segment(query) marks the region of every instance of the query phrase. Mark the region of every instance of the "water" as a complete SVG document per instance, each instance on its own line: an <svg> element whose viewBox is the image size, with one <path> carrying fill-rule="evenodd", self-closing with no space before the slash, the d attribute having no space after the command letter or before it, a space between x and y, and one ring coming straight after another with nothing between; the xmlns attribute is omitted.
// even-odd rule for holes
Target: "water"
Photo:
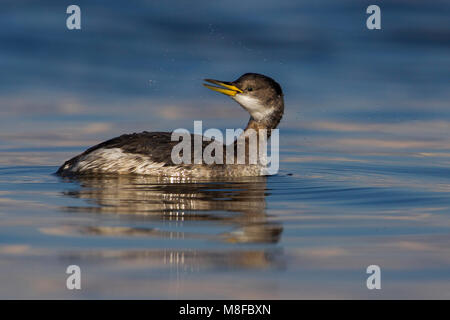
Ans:
<svg viewBox="0 0 450 320"><path fill-rule="evenodd" d="M0 20L0 281L0 298L267 298L271 299L328 298L450 298L450 96L448 76L450 72L448 3L440 0L432 3L384 1L382 5L382 31L370 31L365 28L365 8L370 4L358 1L321 1L317 3L294 1L199 2L194 6L183 1L159 2L135 1L132 5L125 2L78 1L82 14L82 32L65 29L65 6L51 1L14 1L3 1ZM247 123L247 114L231 101L201 87L202 78L234 79L244 72L266 73L280 82L285 92L286 114L280 126L280 173L274 177L185 183L142 177L63 179L52 174L63 161L103 140L128 132L166 131L181 127L193 130L193 120L203 120L203 128L240 128ZM82 291L67 291L65 268L74 263L82 269ZM382 290L366 289L366 267L373 264L382 267Z"/></svg>

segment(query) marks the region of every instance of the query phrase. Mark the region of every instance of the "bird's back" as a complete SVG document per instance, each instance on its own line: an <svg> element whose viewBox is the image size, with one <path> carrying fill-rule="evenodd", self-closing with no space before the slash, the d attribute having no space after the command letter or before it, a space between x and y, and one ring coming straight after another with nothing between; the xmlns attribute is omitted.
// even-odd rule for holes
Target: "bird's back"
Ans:
<svg viewBox="0 0 450 320"><path fill-rule="evenodd" d="M171 141L172 133L168 132L144 132L140 133L125 134L94 146L73 158L67 161L58 169L57 174L62 175L108 173L133 174L131 173L163 175L166 174L172 175L176 175L177 171L193 170L196 166L194 164L194 139L195 135L190 134L191 142L191 156L190 163L181 165L173 163L172 156L172 150L180 141ZM204 141L202 136L202 151L212 141ZM220 142L221 149L226 147ZM225 149L223 149L223 154L225 154ZM210 166L211 171L214 166ZM215 169L219 169L216 165Z"/></svg>

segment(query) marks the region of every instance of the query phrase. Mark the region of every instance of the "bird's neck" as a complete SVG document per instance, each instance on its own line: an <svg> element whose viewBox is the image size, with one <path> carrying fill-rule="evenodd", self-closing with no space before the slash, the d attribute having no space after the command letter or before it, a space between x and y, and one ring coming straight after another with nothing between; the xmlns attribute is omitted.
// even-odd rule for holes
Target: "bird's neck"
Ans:
<svg viewBox="0 0 450 320"><path fill-rule="evenodd" d="M265 145L267 148L267 143L272 133L272 130L276 128L280 121L283 113L283 109L278 113L274 114L261 121L258 121L251 117L242 135L234 141L235 159L237 158L238 152L238 145L239 141L244 142L245 162L247 164L249 164L249 160L251 153L256 152L259 158L261 154L259 149ZM251 143L255 144L255 148L252 149L250 146Z"/></svg>
<svg viewBox="0 0 450 320"><path fill-rule="evenodd" d="M284 104L281 99L280 105L275 105L272 107L274 111L272 112L264 118L260 120L256 120L251 116L246 127L243 134L249 134L247 133L253 130L257 132L257 133L261 130L267 130L268 137L270 137L272 129L276 128L281 120L284 110Z"/></svg>
<svg viewBox="0 0 450 320"><path fill-rule="evenodd" d="M271 128L266 125L265 123L258 121L255 120L251 117L249 120L247 125L244 131L244 134L247 134L253 130L257 132L257 133L261 130L265 130L270 131Z"/></svg>

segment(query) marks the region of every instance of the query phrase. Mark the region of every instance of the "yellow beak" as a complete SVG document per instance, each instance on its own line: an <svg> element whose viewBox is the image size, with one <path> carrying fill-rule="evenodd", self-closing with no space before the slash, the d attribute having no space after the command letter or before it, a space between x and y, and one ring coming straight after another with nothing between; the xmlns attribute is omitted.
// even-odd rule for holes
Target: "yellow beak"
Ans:
<svg viewBox="0 0 450 320"><path fill-rule="evenodd" d="M208 84L202 84L209 89L222 93L229 96L234 96L238 93L242 93L243 91L235 86L228 82L224 82L216 80L210 79L205 79L205 81L224 87L225 88L215 87L217 86L212 86Z"/></svg>

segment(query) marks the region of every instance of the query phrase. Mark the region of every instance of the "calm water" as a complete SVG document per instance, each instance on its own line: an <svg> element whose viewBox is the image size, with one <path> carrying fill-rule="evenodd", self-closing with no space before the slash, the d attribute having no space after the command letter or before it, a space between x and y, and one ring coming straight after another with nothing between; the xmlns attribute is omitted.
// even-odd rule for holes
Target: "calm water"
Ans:
<svg viewBox="0 0 450 320"><path fill-rule="evenodd" d="M68 31L65 26L65 5L54 1L5 1L1 3L0 27L0 298L268 298L272 299L327 298L450 298L450 27L448 2L390 1L382 2L382 31L369 31L365 27L367 1L246 1L226 2L198 1L195 6L185 1L108 1L75 1L82 9L82 31ZM267 74L279 81L285 91L286 113L280 127L280 173L272 177L217 181L171 182L148 177L62 179L52 174L62 162L98 142L130 131L168 131L181 127L193 130L193 120L203 120L204 128L242 128L249 116L235 103L200 86L204 77L231 80L248 71ZM82 291L67 291L65 268L74 263L82 269ZM375 264L382 268L382 290L366 289L366 267Z"/></svg>

